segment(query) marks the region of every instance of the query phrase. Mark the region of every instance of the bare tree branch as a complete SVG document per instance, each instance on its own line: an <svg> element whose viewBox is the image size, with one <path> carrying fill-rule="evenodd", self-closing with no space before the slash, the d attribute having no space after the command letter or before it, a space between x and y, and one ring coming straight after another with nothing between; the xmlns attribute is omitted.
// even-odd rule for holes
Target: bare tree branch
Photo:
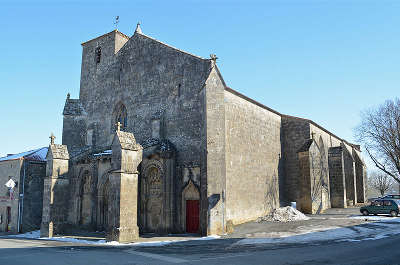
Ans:
<svg viewBox="0 0 400 265"><path fill-rule="evenodd" d="M386 170L385 166L378 161L370 152L367 147L366 150L371 159L374 163L377 168L381 170L385 173L391 176L395 180L399 183L400 183L400 178L397 177L397 176Z"/></svg>
<svg viewBox="0 0 400 265"><path fill-rule="evenodd" d="M368 183L371 187L379 192L382 197L387 191L388 191L392 188L393 184L393 178L392 180L388 174L374 172L370 174Z"/></svg>
<svg viewBox="0 0 400 265"><path fill-rule="evenodd" d="M395 100L388 100L376 108L364 111L361 115L361 124L355 129L356 137L360 143L362 143L367 151L369 156L377 168L386 174L390 176L400 184L400 101L397 97Z"/></svg>

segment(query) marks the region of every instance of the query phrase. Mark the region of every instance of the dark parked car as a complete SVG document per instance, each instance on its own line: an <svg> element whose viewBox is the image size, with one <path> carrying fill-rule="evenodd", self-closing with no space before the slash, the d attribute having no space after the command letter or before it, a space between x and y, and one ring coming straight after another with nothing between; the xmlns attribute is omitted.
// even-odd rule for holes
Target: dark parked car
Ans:
<svg viewBox="0 0 400 265"><path fill-rule="evenodd" d="M370 205L361 207L360 210L361 213L366 216L370 214L375 214L373 215L382 214L389 214L393 217L397 216L399 214L400 208L400 200L390 199L391 198L386 198L384 199L383 198L372 201Z"/></svg>
<svg viewBox="0 0 400 265"><path fill-rule="evenodd" d="M393 199L400 200L400 194L388 194L390 195L386 195L380 198L384 199L389 198Z"/></svg>

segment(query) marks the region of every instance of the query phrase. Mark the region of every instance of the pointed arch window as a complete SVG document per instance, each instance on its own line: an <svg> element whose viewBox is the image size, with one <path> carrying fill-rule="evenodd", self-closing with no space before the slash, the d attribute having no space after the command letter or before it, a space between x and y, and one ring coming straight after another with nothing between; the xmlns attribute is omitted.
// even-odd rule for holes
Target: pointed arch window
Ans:
<svg viewBox="0 0 400 265"><path fill-rule="evenodd" d="M121 126L121 130L122 129L127 127L127 110L124 104L120 103L121 104L118 104L115 110L114 117L114 126L112 127L116 128L116 124L119 122Z"/></svg>

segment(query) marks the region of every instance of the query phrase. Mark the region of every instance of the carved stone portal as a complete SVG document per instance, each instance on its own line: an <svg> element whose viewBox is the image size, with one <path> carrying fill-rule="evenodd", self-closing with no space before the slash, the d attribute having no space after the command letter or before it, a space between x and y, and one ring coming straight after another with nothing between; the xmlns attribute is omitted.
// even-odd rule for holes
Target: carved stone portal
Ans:
<svg viewBox="0 0 400 265"><path fill-rule="evenodd" d="M163 183L162 172L161 168L157 165L153 164L148 167L145 172L145 186L144 190L146 191L145 198L146 196L145 215L145 231L152 232L158 232L162 229L163 221L163 200L162 191Z"/></svg>

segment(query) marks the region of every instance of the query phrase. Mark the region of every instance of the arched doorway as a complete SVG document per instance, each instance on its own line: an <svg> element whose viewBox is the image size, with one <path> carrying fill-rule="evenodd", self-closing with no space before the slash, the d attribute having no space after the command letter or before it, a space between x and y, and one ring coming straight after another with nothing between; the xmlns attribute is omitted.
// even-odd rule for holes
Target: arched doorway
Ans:
<svg viewBox="0 0 400 265"><path fill-rule="evenodd" d="M182 209L183 213L182 215L184 219L183 222L184 226L184 230L188 233L199 233L199 220L200 204L199 202L200 198L199 191L195 184L190 180L186 187L184 189L182 195Z"/></svg>
<svg viewBox="0 0 400 265"><path fill-rule="evenodd" d="M89 171L86 170L83 174L81 179L80 190L80 215L79 224L84 225L88 225L91 223L92 215L92 197L91 180L91 176L89 175Z"/></svg>
<svg viewBox="0 0 400 265"><path fill-rule="evenodd" d="M110 200L111 192L110 181L107 179L102 188L102 194L100 206L100 218L102 225L103 229L107 231L110 224Z"/></svg>

